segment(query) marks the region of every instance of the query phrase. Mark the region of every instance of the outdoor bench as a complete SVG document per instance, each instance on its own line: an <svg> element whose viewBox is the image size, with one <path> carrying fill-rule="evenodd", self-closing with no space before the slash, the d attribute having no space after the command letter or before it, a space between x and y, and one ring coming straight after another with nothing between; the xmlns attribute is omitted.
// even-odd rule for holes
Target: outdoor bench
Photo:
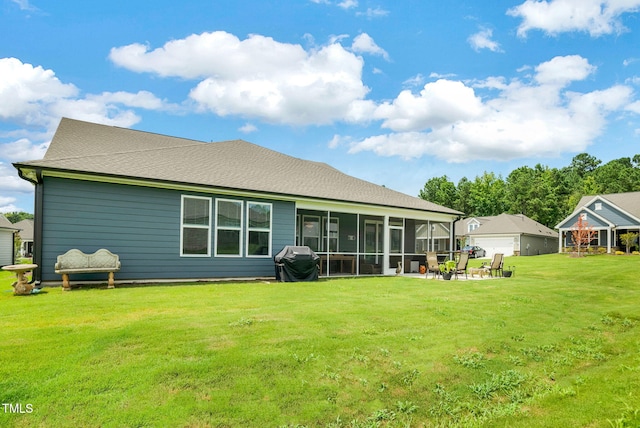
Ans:
<svg viewBox="0 0 640 428"><path fill-rule="evenodd" d="M77 249L71 249L62 255L58 255L55 265L55 273L62 275L63 285L63 290L68 291L71 289L69 278L69 274L108 272L108 288L114 288L114 272L119 271L121 266L118 255L112 253L106 249L100 249L92 254L86 254Z"/></svg>

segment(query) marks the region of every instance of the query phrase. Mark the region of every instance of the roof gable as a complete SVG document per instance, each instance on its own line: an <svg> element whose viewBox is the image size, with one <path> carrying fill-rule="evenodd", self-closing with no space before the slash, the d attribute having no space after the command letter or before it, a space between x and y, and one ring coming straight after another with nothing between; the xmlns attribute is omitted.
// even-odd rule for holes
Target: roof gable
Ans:
<svg viewBox="0 0 640 428"><path fill-rule="evenodd" d="M478 228L468 233L468 235L506 234L519 234L534 235L548 237L557 237L557 232L541 224L522 214L515 215L503 213L497 216L490 218Z"/></svg>
<svg viewBox="0 0 640 428"><path fill-rule="evenodd" d="M575 212L564 221L565 227L575 228L577 223L580 216L585 216L586 226L599 229L600 228L606 228L615 226L611 222L597 213L585 207Z"/></svg>
<svg viewBox="0 0 640 428"><path fill-rule="evenodd" d="M24 219L14 224L15 228L19 229L19 234L22 240L33 240L34 228L34 220L30 219Z"/></svg>
<svg viewBox="0 0 640 428"><path fill-rule="evenodd" d="M587 210L599 216L604 223L608 223L611 226L636 226L640 225L640 192L629 192L625 193L609 194L583 196L572 213L559 223L555 228L564 228L571 227L575 222L578 214Z"/></svg>
<svg viewBox="0 0 640 428"><path fill-rule="evenodd" d="M0 214L0 229L15 231L19 230L4 216L5 215Z"/></svg>
<svg viewBox="0 0 640 428"><path fill-rule="evenodd" d="M456 215L460 212L347 175L326 164L292 157L242 140L206 143L67 119L63 119L43 160L15 164L18 168L27 167L148 180L181 183L237 190L244 190L318 199L351 202L437 212Z"/></svg>

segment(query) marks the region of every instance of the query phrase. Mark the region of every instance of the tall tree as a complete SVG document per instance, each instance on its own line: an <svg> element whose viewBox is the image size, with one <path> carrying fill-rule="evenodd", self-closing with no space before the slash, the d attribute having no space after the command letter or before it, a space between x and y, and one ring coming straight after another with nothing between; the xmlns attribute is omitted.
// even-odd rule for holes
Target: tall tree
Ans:
<svg viewBox="0 0 640 428"><path fill-rule="evenodd" d="M419 197L425 200L450 208L454 208L457 198L457 190L454 183L450 181L446 175L441 177L435 177L430 179L425 183L424 188L419 192Z"/></svg>
<svg viewBox="0 0 640 428"><path fill-rule="evenodd" d="M515 214L523 214L549 227L555 226L566 214L565 204L564 200L568 192L566 183L559 170L538 164L533 168L526 166L515 169L507 178L506 183L507 195L506 200L509 212Z"/></svg>
<svg viewBox="0 0 640 428"><path fill-rule="evenodd" d="M601 193L622 193L640 190L640 169L636 168L628 157L618 158L596 168L592 174L595 180L601 188Z"/></svg>
<svg viewBox="0 0 640 428"><path fill-rule="evenodd" d="M32 219L34 218L33 214L28 213L24 212L8 212L10 213L5 213L4 216L12 223L16 223L22 220L27 219Z"/></svg>
<svg viewBox="0 0 640 428"><path fill-rule="evenodd" d="M498 215L506 211L505 183L502 177L485 171L482 176L477 176L471 185L469 198L472 212L471 215L480 216L491 216Z"/></svg>
<svg viewBox="0 0 640 428"><path fill-rule="evenodd" d="M472 212L471 201L470 197L472 184L466 177L462 177L459 181L457 185L457 197L456 202L454 208L459 211L463 212L468 217Z"/></svg>
<svg viewBox="0 0 640 428"><path fill-rule="evenodd" d="M587 175L595 170L602 162L602 161L593 156L586 153L581 153L573 157L569 168L576 172L579 176L583 178Z"/></svg>

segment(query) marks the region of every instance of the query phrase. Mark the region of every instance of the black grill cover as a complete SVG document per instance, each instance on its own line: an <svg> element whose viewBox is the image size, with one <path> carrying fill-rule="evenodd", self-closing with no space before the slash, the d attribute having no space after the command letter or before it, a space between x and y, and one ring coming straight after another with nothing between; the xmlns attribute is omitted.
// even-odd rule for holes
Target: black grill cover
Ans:
<svg viewBox="0 0 640 428"><path fill-rule="evenodd" d="M314 281L318 279L318 267L319 256L307 246L286 246L274 257L276 274L276 280L284 282Z"/></svg>

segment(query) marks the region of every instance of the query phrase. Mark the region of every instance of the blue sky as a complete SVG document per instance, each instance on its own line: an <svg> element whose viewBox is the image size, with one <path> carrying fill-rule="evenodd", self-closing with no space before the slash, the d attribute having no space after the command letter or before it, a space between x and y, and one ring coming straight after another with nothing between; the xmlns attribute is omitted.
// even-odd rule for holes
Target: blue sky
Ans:
<svg viewBox="0 0 640 428"><path fill-rule="evenodd" d="M416 196L428 179L445 175L455 182L464 177L472 179L488 170L506 177L515 167L540 163L553 167L567 166L575 155L585 151L604 161L640 153L640 0L522 0L482 2L475 0L389 0L173 1L0 0L0 211L33 210L33 187L19 178L11 163L41 158L62 116L203 141L242 139L300 158L329 163L345 173Z"/></svg>

